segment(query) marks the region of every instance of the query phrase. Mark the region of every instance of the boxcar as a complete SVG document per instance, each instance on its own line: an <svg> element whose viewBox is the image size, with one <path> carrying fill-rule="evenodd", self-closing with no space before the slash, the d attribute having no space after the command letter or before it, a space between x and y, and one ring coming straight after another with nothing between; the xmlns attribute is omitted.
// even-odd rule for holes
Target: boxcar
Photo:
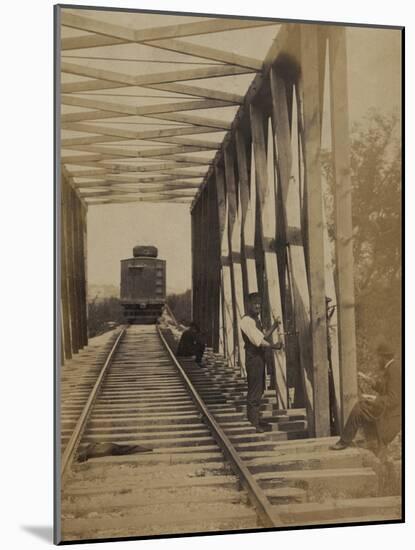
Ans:
<svg viewBox="0 0 415 550"><path fill-rule="evenodd" d="M166 300L166 261L158 258L158 249L154 246L136 246L133 250L133 257L127 259L121 260L121 275L120 298L126 321L130 323L147 324L157 323L156 322L161 313Z"/></svg>

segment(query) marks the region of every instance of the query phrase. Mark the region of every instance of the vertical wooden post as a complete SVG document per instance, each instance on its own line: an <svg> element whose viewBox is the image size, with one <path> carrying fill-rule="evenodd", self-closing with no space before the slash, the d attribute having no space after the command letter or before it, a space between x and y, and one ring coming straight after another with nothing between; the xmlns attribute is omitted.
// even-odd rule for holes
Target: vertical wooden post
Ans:
<svg viewBox="0 0 415 550"><path fill-rule="evenodd" d="M217 165L216 170L216 185L218 213L221 244L221 271L222 275L221 279L222 293L222 309L224 325L224 332L225 350L228 363L231 368L236 368L234 334L234 327L231 278L229 254L228 229L228 205L226 199L223 167Z"/></svg>
<svg viewBox="0 0 415 550"><path fill-rule="evenodd" d="M81 235L80 212L80 201L73 190L73 209L74 231L74 257L75 279L78 325L78 345L81 350L84 346L84 333L86 328L84 325L84 312L83 285L84 275L82 267L83 267L83 251L81 247Z"/></svg>
<svg viewBox="0 0 415 550"><path fill-rule="evenodd" d="M220 313L219 309L220 297L220 251L219 232L217 212L217 207L216 188L214 178L210 178L209 187L210 187L209 196L210 228L209 226L210 242L210 264L211 280L209 292L209 301L211 304L211 316L212 346L215 352L219 352L219 325Z"/></svg>
<svg viewBox="0 0 415 550"><path fill-rule="evenodd" d="M67 254L68 256L67 229L67 184L62 175L61 180L61 212L60 223L61 245L61 263L60 267L61 285L61 300L62 320L63 346L62 351L65 359L72 359L71 329L70 320L70 309L68 283Z"/></svg>
<svg viewBox="0 0 415 550"><path fill-rule="evenodd" d="M200 230L201 204L200 199L195 206L192 214L194 225L194 252L193 256L194 260L194 270L193 293L193 320L200 325L201 286L200 285Z"/></svg>
<svg viewBox="0 0 415 550"><path fill-rule="evenodd" d="M246 145L241 130L236 130L236 142L239 182L240 211L241 227L241 238L243 243L244 261L245 259L246 286L248 293L258 292L258 287L255 263L255 204L256 200L255 171L254 166L251 171L251 185L248 172L248 164L246 154Z"/></svg>
<svg viewBox="0 0 415 550"><path fill-rule="evenodd" d="M200 223L200 245L199 243L200 251L200 295L201 299L200 308L200 314L201 328L204 333L207 329L207 264L206 249L208 229L206 223L207 214L206 210L207 202L207 189L205 186L200 198L201 202Z"/></svg>
<svg viewBox="0 0 415 550"><path fill-rule="evenodd" d="M330 410L328 380L329 376L327 349L328 344L327 339L325 281L324 243L322 203L323 199L322 192L320 157L321 132L320 127L320 115L318 38L316 25L301 25L301 57L303 92L304 140L305 185L307 189L307 223L309 282L312 344L315 433L316 437L322 437L330 435Z"/></svg>
<svg viewBox="0 0 415 550"><path fill-rule="evenodd" d="M271 68L270 77L274 131L278 154L278 162L285 228L285 232L288 248L289 273L293 292L293 305L295 321L295 327L298 335L301 369L305 403L307 412L309 434L314 436L314 408L313 385L312 352L310 325L310 309L308 284L304 250L302 238L298 146L298 126L296 100L292 99L291 130L289 119L289 104L285 81Z"/></svg>
<svg viewBox="0 0 415 550"><path fill-rule="evenodd" d="M235 176L235 161L233 151L226 147L224 153L226 181L226 188L228 204L228 219L229 241L231 264L233 275L234 316L236 336L238 344L240 370L242 375L246 377L244 341L240 327L240 319L245 315L241 262L241 229L237 204L237 194Z"/></svg>
<svg viewBox="0 0 415 550"><path fill-rule="evenodd" d="M197 268L196 247L197 237L196 235L197 231L196 227L197 221L196 217L197 207L197 203L193 207L191 214L191 247L192 269L192 278L191 301L192 306L191 309L191 313L192 319L195 319L196 306L197 294L196 284L197 280Z"/></svg>
<svg viewBox="0 0 415 550"><path fill-rule="evenodd" d="M82 226L83 230L82 234L83 244L83 263L84 285L84 295L85 299L84 303L85 307L85 324L86 328L85 339L85 345L89 344L88 343L88 258L87 235L87 206L82 205L81 211L82 219Z"/></svg>
<svg viewBox="0 0 415 550"><path fill-rule="evenodd" d="M334 163L335 189L335 220L337 273L339 301L338 306L340 371L342 400L342 422L346 420L357 399L356 336L355 331L354 265L353 256L352 203L352 185L350 175L350 156L348 106L347 61L345 27L333 26L329 31L330 94L332 134L332 148Z"/></svg>
<svg viewBox="0 0 415 550"><path fill-rule="evenodd" d="M274 151L272 131L269 122L268 135L268 144L266 144L262 112L258 106L251 104L251 125L254 150L257 193L261 215L261 235L264 254L266 280L265 284L271 316L276 320L280 319L280 332L284 333L279 279L275 249L276 224L275 199L275 176ZM285 350L279 351L275 350L273 354L276 371L277 399L280 408L285 410L288 406L288 389L287 384ZM277 342L279 338L276 330L273 334L273 341Z"/></svg>
<svg viewBox="0 0 415 550"><path fill-rule="evenodd" d="M80 280L82 323L82 343L85 347L88 343L87 311L87 295L86 280L85 245L84 234L85 230L84 225L85 225L84 208L80 200L78 202L79 237L80 261Z"/></svg>
<svg viewBox="0 0 415 550"><path fill-rule="evenodd" d="M71 336L72 353L78 353L79 349L79 322L77 308L77 304L76 281L74 251L75 246L74 241L74 217L73 213L74 207L74 202L73 191L68 184L67 199L67 240L68 244L67 248L68 254L67 258L68 276L68 282L70 306Z"/></svg>

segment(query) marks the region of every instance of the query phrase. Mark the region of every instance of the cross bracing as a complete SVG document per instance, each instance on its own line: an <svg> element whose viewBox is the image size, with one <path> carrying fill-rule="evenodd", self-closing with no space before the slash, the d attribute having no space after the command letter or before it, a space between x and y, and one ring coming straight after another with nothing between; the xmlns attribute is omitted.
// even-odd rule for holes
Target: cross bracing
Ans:
<svg viewBox="0 0 415 550"><path fill-rule="evenodd" d="M265 20L195 17L64 9L60 11L61 35L61 161L69 182L86 205L144 201L191 202L217 154L253 79L262 70L264 57L280 28L277 22Z"/></svg>

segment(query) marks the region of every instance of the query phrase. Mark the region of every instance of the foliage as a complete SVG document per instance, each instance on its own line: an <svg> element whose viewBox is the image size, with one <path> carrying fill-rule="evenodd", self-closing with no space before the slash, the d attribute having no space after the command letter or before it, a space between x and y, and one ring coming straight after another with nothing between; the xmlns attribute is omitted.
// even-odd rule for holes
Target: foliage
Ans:
<svg viewBox="0 0 415 550"><path fill-rule="evenodd" d="M351 177L353 189L352 202L354 259L355 263L355 287L357 338L359 368L364 368L364 364L373 361L373 343L381 337L390 343L397 352L400 348L401 326L401 154L398 116L392 114L385 116L372 109L364 121L354 126L351 137ZM325 201L328 217L329 233L332 239L334 235L333 195L334 191L333 168L331 154L327 152L323 155L322 169L328 185Z"/></svg>
<svg viewBox="0 0 415 550"><path fill-rule="evenodd" d="M88 303L88 332L90 338L103 333L111 329L115 325L123 323L123 313L119 298L112 297L108 298L99 299L96 297Z"/></svg>
<svg viewBox="0 0 415 550"><path fill-rule="evenodd" d="M191 290L189 289L183 293L175 294L175 293L167 295L167 303L176 319L180 323L188 326L191 320Z"/></svg>

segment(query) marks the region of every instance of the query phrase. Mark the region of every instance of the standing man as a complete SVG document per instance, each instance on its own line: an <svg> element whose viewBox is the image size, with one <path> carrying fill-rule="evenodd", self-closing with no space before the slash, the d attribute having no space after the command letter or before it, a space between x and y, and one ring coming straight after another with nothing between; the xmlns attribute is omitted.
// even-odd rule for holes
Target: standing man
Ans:
<svg viewBox="0 0 415 550"><path fill-rule="evenodd" d="M248 311L246 316L242 317L240 326L245 344L247 380L248 387L247 396L247 418L256 428L258 432L265 432L264 425L260 419L260 408L262 396L265 388L265 359L266 351L272 349L282 349L282 343L270 344L267 340L279 325L278 321L275 321L269 331L264 334L262 324L259 316L261 309L261 300L258 293L251 293L248 297Z"/></svg>
<svg viewBox="0 0 415 550"><path fill-rule="evenodd" d="M335 445L331 446L331 450L342 450L350 446L359 428L363 429L366 439L377 455L382 455L386 447L395 437L401 429L401 367L400 362L396 360L393 351L384 343L380 343L376 349L378 360L378 373L376 377L369 377L360 372L359 377L367 381L377 395L362 395L352 410L345 425L340 439Z"/></svg>

